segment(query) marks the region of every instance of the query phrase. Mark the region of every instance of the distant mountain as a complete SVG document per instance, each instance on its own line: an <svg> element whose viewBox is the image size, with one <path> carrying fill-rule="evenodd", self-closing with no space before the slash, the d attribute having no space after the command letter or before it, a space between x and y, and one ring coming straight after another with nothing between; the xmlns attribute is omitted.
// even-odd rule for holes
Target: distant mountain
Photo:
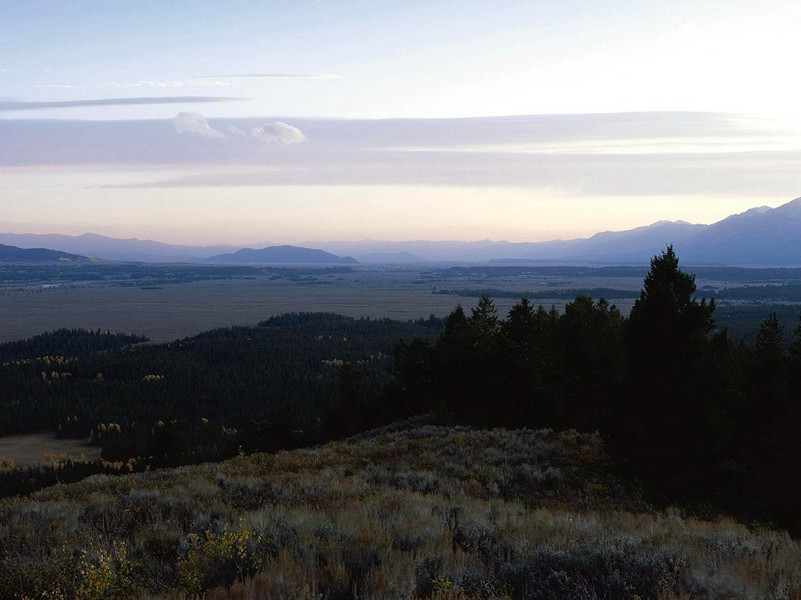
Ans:
<svg viewBox="0 0 801 600"><path fill-rule="evenodd" d="M24 234L0 233L0 243L13 245L24 248L46 247L112 261L169 262L195 262L213 254L237 250L242 246L193 246L168 244L150 240L140 240L135 238L123 239L88 233L77 236L50 234Z"/></svg>
<svg viewBox="0 0 801 600"><path fill-rule="evenodd" d="M357 255L358 261L362 263L383 264L393 264L416 263L426 262L424 259L408 251L403 251L399 252L374 252L361 255Z"/></svg>
<svg viewBox="0 0 801 600"><path fill-rule="evenodd" d="M37 248L27 249L0 244L0 262L49 263L53 262L72 263L89 262L89 259L83 256L42 248Z"/></svg>
<svg viewBox="0 0 801 600"><path fill-rule="evenodd" d="M331 242L318 245L330 251L351 253L361 257L370 253L390 253L411 252L427 261L508 264L613 265L643 265L671 243L684 264L763 267L772 266L780 267L801 266L801 197L777 208L759 207L732 216L710 225L688 223L684 221L661 221L645 226L623 231L599 233L588 238L527 243L496 242L488 240L472 242L432 241L386 242L366 240L355 242Z"/></svg>
<svg viewBox="0 0 801 600"><path fill-rule="evenodd" d="M586 239L557 240L541 242L512 242L485 240L473 242L453 241L429 241L387 242L367 240L355 242L330 242L316 244L328 251L351 254L358 257L363 262L375 262L398 263L412 261L388 260L393 256L397 257L406 253L418 257L418 261L475 263L492 261L496 262L523 261L542 263L583 264L606 263L633 264L644 264L655 254L664 249L667 243L679 244L709 227L680 221L661 221L651 225L620 232L603 232ZM374 256L388 257L386 261L371 260Z"/></svg>
<svg viewBox="0 0 801 600"><path fill-rule="evenodd" d="M207 258L204 262L234 264L359 264L356 260L350 257L343 257L318 249L287 245L282 245L256 249L246 248L233 253L221 254Z"/></svg>
<svg viewBox="0 0 801 600"><path fill-rule="evenodd" d="M708 225L687 223L683 221L660 221L650 225L618 232L603 232L586 239L571 240L564 242L544 242L528 254L525 258L543 261L558 261L589 263L642 264L664 249L667 244L672 244L678 249L686 242L707 229Z"/></svg>
<svg viewBox="0 0 801 600"><path fill-rule="evenodd" d="M427 240L397 241L361 240L359 241L310 242L305 242L301 245L312 245L336 254L354 256L360 258L371 255L382 255L388 258L393 255L402 257L411 254L423 262L460 263L474 263L512 256L521 256L537 247L537 243L524 242L518 243L487 240L473 241ZM410 262L404 261L388 260L387 262Z"/></svg>
<svg viewBox="0 0 801 600"><path fill-rule="evenodd" d="M747 266L801 266L801 197L777 208L759 207L729 217L713 224L684 243L677 246L677 250L685 263L689 261L695 264L717 264Z"/></svg>

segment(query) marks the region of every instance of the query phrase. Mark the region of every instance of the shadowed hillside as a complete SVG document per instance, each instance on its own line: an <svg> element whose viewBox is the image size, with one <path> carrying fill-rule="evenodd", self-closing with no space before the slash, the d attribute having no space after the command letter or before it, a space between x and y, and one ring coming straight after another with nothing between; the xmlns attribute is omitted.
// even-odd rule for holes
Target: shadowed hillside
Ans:
<svg viewBox="0 0 801 600"><path fill-rule="evenodd" d="M85 263L90 261L86 257L50 249L42 248L33 248L27 249L6 245L0 244L0 262L23 263L47 263L51 262L74 263Z"/></svg>
<svg viewBox="0 0 801 600"><path fill-rule="evenodd" d="M199 597L210 591L209 598L733 598L795 598L801 589L800 546L783 532L750 529L729 520L706 522L683 517L678 511L655 512L613 478L599 437L571 432L489 430L419 425L388 427L338 443L270 455L257 454L220 463L117 477L98 476L0 504L0 597L52 598Z"/></svg>

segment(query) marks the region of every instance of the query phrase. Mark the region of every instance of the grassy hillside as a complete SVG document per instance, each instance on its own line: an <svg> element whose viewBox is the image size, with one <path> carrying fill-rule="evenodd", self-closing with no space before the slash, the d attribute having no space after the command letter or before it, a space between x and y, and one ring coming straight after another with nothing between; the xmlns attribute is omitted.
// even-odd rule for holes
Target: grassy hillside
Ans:
<svg viewBox="0 0 801 600"><path fill-rule="evenodd" d="M798 598L801 593L801 547L785 533L746 527L728 520L702 521L684 517L677 511L655 512L614 479L599 437L571 432L478 430L417 424L381 429L339 443L275 454L256 454L219 463L116 477L95 476L76 484L50 487L31 496L0 502L0 597L57 598L188 597L231 598L724 598Z"/></svg>

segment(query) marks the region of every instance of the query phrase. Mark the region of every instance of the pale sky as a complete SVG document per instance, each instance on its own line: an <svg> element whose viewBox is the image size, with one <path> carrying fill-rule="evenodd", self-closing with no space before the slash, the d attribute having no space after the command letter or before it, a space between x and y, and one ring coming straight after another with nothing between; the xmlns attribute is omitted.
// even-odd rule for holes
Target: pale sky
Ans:
<svg viewBox="0 0 801 600"><path fill-rule="evenodd" d="M3 0L0 7L0 229L8 233L99 233L188 243L376 239L501 239L527 241L581 236L670 218L707 223L760 204L778 205L801 195L801 82L797 76L797 34L801 29L801 3L786 1L546 1L301 1Z"/></svg>

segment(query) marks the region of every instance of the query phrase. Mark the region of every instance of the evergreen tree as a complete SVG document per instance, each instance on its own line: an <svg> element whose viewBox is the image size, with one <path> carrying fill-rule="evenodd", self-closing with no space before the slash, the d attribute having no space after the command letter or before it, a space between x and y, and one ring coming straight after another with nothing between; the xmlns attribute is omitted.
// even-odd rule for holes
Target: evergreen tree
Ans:
<svg viewBox="0 0 801 600"><path fill-rule="evenodd" d="M490 335L498 332L499 327L497 310L493 300L487 294L482 294L479 299L477 305L472 310L470 321L477 329L481 333L485 335Z"/></svg>
<svg viewBox="0 0 801 600"><path fill-rule="evenodd" d="M780 361L784 353L783 347L784 335L784 329L777 316L776 312L772 312L760 326L756 339L755 350L762 360L774 362Z"/></svg>
<svg viewBox="0 0 801 600"><path fill-rule="evenodd" d="M708 387L709 382L703 370L709 346L708 336L713 327L714 301L695 300L695 276L679 270L679 261L671 245L661 254L653 258L639 298L632 308L626 327L626 339L631 372L628 408L617 421L618 429L616 436L638 469L656 470L665 486L675 489L695 485L708 474L705 469L711 447L716 444L706 436L706 423L715 413Z"/></svg>
<svg viewBox="0 0 801 600"><path fill-rule="evenodd" d="M794 337L793 341L790 347L790 355L793 359L797 361L801 361L801 314L799 317L799 323L793 331Z"/></svg>

